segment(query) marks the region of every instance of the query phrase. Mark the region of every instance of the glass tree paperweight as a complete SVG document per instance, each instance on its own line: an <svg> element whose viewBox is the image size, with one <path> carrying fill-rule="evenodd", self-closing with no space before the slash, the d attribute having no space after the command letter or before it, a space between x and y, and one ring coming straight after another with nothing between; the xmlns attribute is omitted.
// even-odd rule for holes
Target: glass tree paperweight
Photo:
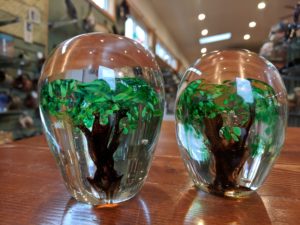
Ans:
<svg viewBox="0 0 300 225"><path fill-rule="evenodd" d="M82 35L69 39L58 46L50 55L43 68L39 84L40 113L48 143L59 167L67 188L71 195L78 200L95 205L118 203L131 198L140 190L148 173L158 138L160 130L164 107L164 93L162 77L158 66L152 54L138 43L125 37L108 34L92 33Z"/></svg>
<svg viewBox="0 0 300 225"><path fill-rule="evenodd" d="M176 105L176 126L177 140L184 163L193 181L197 187L207 192L230 197L240 197L248 195L262 185L280 151L284 141L287 118L287 94L279 73L272 64L254 53L247 51L228 51L213 52L204 56L186 71L178 89Z"/></svg>

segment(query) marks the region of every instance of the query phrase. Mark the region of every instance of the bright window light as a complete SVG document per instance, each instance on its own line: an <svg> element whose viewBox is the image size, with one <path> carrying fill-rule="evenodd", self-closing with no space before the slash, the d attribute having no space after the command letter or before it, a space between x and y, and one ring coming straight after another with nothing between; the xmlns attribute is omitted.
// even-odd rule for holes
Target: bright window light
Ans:
<svg viewBox="0 0 300 225"><path fill-rule="evenodd" d="M109 9L109 0L92 0L93 2L101 8L108 11Z"/></svg>
<svg viewBox="0 0 300 225"><path fill-rule="evenodd" d="M205 37L199 39L200 44L206 44L216 42L222 41L226 40L231 39L232 35L229 31L228 33L225 33L211 36Z"/></svg>
<svg viewBox="0 0 300 225"><path fill-rule="evenodd" d="M148 34L145 29L141 26L132 18L128 18L125 23L125 36L137 41L137 42L141 43L144 47L148 48L149 47L148 40Z"/></svg>
<svg viewBox="0 0 300 225"><path fill-rule="evenodd" d="M250 104L254 102L253 92L252 89L250 81L246 79L242 78L236 78L236 80L237 94L243 98L245 102L250 103Z"/></svg>
<svg viewBox="0 0 300 225"><path fill-rule="evenodd" d="M176 59L170 54L166 48L162 46L159 42L157 42L155 47L155 51L158 56L168 64L174 69L177 69L178 64Z"/></svg>
<svg viewBox="0 0 300 225"><path fill-rule="evenodd" d="M128 18L125 23L125 36L130 38L133 37L134 29L134 24L132 19L130 18Z"/></svg>

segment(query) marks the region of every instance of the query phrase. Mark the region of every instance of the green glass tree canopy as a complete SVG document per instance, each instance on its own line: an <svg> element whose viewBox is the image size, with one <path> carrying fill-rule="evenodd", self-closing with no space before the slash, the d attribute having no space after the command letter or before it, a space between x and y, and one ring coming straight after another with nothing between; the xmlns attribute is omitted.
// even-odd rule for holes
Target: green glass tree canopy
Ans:
<svg viewBox="0 0 300 225"><path fill-rule="evenodd" d="M287 116L287 107L286 92L278 72L273 65L251 52L245 51L219 51L208 54L195 63L185 74L180 85L177 97L176 110L177 140L186 166L195 184L201 189L211 193L233 197L238 197L246 195L260 187L279 153L283 143Z"/></svg>

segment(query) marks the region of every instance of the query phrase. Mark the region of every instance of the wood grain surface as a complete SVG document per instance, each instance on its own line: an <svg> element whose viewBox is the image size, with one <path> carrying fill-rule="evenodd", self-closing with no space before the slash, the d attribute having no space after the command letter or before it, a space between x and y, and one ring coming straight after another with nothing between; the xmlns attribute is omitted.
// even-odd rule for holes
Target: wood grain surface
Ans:
<svg viewBox="0 0 300 225"><path fill-rule="evenodd" d="M257 194L253 194L250 198L239 200L226 199L207 194L195 189L183 165L176 142L174 121L164 122L152 166L146 182L139 194L134 198L113 208L96 208L89 205L77 202L72 199L65 188L58 169L46 143L44 136L32 138L0 146L0 224L6 225L13 224L44 224L68 224L72 225L101 224L113 225L118 224L138 225L143 224L164 224L169 225L194 224L198 225L225 224L231 225L244 224L254 225L258 224L295 225L300 224L300 128L289 128L284 148L271 173L262 187Z"/></svg>

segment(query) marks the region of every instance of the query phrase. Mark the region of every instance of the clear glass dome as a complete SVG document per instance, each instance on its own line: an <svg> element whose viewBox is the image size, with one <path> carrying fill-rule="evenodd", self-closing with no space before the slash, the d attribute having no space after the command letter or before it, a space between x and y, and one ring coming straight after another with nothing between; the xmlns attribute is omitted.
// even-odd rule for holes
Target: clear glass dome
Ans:
<svg viewBox="0 0 300 225"><path fill-rule="evenodd" d="M279 73L272 64L254 53L245 50L243 51L219 51L208 54L203 57L187 70L179 86L176 103L176 125L177 139L185 165L196 186L205 191L215 194L236 197L247 195L261 186L279 153L284 141L287 118L287 94Z"/></svg>
<svg viewBox="0 0 300 225"><path fill-rule="evenodd" d="M54 50L45 63L39 83L40 110L45 133L52 152L59 166L67 188L75 199L95 205L122 202L134 196L140 189L148 173L160 130L164 107L164 90L161 72L152 54L141 45L130 39L116 35L96 33L91 33L78 36L65 41Z"/></svg>

